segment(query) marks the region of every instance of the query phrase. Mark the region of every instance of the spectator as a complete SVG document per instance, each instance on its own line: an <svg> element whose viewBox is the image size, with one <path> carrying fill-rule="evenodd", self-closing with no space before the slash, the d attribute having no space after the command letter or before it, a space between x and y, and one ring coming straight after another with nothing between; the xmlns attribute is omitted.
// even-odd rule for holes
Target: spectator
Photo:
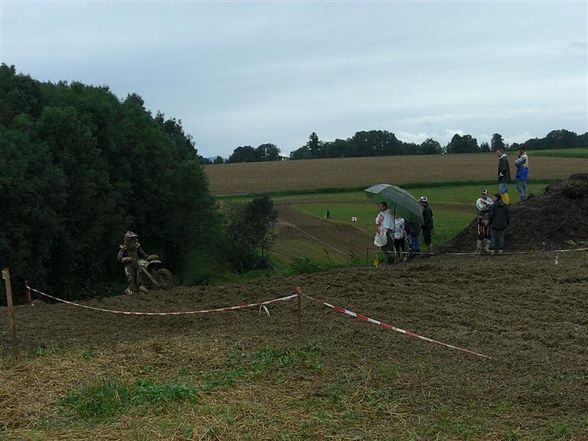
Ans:
<svg viewBox="0 0 588 441"><path fill-rule="evenodd" d="M419 223L410 222L406 222L406 229L409 238L410 254L411 257L420 253L419 238L421 228Z"/></svg>
<svg viewBox="0 0 588 441"><path fill-rule="evenodd" d="M521 201L525 201L528 196L528 189L527 184L528 178L529 162L525 147L520 145L519 150L519 154L518 158L515 162L517 169L516 175L517 183L517 189L519 193Z"/></svg>
<svg viewBox="0 0 588 441"><path fill-rule="evenodd" d="M490 252L490 247L489 249L491 234L491 229L489 223L489 212L493 202L488 196L488 190L482 190L481 197L477 199L476 204L478 223L478 231L476 251L481 254L482 253L483 245L486 252Z"/></svg>
<svg viewBox="0 0 588 441"><path fill-rule="evenodd" d="M491 253L494 254L497 250L499 254L503 254L504 242L504 232L510 221L509 211L508 206L502 200L501 193L496 193L493 198L494 202L489 211L489 222L491 229Z"/></svg>
<svg viewBox="0 0 588 441"><path fill-rule="evenodd" d="M427 252L429 255L432 254L432 231L434 227L433 224L433 213L429 205L427 196L421 196L419 200L422 210L423 223L421 226L423 233L424 241L427 248Z"/></svg>
<svg viewBox="0 0 588 441"><path fill-rule="evenodd" d="M502 149L496 149L496 156L499 158L498 171L499 193L501 194L501 198L505 204L509 204L508 184L511 180L510 168L507 156Z"/></svg>
<svg viewBox="0 0 588 441"><path fill-rule="evenodd" d="M393 229L393 220L392 215L388 207L386 202L383 201L378 204L379 213L375 219L376 227L376 235L374 240L374 244L380 247L387 259L388 263L393 263L395 259Z"/></svg>
<svg viewBox="0 0 588 441"><path fill-rule="evenodd" d="M394 247L398 257L402 260L406 260L405 234L405 223L404 218L400 217L398 213L394 213Z"/></svg>

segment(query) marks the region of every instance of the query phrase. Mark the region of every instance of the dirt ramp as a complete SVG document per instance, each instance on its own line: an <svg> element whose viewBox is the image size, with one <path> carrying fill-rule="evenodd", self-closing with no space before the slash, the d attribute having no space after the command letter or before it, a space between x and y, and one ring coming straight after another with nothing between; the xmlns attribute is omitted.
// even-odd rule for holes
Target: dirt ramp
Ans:
<svg viewBox="0 0 588 441"><path fill-rule="evenodd" d="M505 233L505 250L510 251L537 250L547 250L569 248L572 244L588 240L588 173L573 174L567 179L559 183L548 186L544 194L510 206L511 222ZM443 247L443 251L465 252L474 250L477 233L477 221L474 220L459 234ZM511 186L511 192L517 190L514 182Z"/></svg>

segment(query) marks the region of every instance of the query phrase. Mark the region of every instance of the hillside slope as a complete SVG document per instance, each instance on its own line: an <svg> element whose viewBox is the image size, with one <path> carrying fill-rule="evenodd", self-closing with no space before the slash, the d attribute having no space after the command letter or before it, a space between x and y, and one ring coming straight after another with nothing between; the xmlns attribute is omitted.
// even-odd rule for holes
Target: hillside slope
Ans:
<svg viewBox="0 0 588 441"><path fill-rule="evenodd" d="M254 309L200 316L137 317L106 314L37 300L34 306L18 306L16 314L21 345L30 355L15 362L2 361L1 378L0 438L18 439L87 439L100 432L102 439L284 439L405 439L451 439L490 440L517 439L556 439L562 429L574 439L588 438L584 412L588 407L588 351L588 253L563 253L555 266L553 253L506 256L439 256L414 260L397 266L359 267L280 279L264 279L238 285L192 287L135 296L121 296L89 301L85 304L119 310L172 311L228 306L268 299L294 293L298 285L307 294L428 337L490 355L491 361L379 328L367 322L354 320L303 297L302 328L298 328L295 301L268 306L271 317ZM87 421L79 416L64 417L63 396L105 377L128 385L145 378L198 386L216 372L233 379L198 395L198 399L167 407L143 407L140 412L126 411L111 418ZM9 351L9 335L5 327L1 336L2 352ZM201 438L178 436L190 426Z"/></svg>
<svg viewBox="0 0 588 441"><path fill-rule="evenodd" d="M505 232L505 250L510 251L521 251L543 249L556 249L569 248L571 243L588 242L588 173L572 175L567 179L559 183L548 186L543 194L525 201L510 206L511 223ZM477 233L477 221L473 220L464 231L445 244L442 250L464 252L473 251Z"/></svg>

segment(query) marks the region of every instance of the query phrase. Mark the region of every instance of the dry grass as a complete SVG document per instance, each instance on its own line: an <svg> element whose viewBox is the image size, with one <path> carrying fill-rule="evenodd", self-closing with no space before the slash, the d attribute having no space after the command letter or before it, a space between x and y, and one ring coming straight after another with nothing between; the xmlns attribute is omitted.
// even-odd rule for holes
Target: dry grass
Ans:
<svg viewBox="0 0 588 441"><path fill-rule="evenodd" d="M209 179L209 188L213 195L229 195L328 188L354 187L367 186L383 182L397 184L492 180L496 179L497 163L495 154L483 154L404 156L328 159L230 164L206 166L205 171ZM574 173L588 170L588 158L560 158L534 157L531 166L531 179L555 179L564 178ZM511 163L515 160L510 154ZM514 164L511 170L514 176Z"/></svg>
<svg viewBox="0 0 588 441"><path fill-rule="evenodd" d="M348 269L276 280L258 280L244 285L184 288L168 293L102 299L104 307L147 309L188 309L196 302L227 304L262 298L301 285L305 292L429 336L486 353L494 359L484 360L388 332L305 301L302 330L298 330L294 304L271 306L272 317L260 316L254 311L193 318L146 318L109 316L76 310L66 305L18 306L19 335L29 351L16 361L0 356L0 439L13 440L392 440L532 440L547 441L588 439L586 376L586 282L588 278L588 254L563 254L556 268L552 254L529 256L429 258L415 260L397 267ZM114 416L89 419L71 412L62 400L105 378L123 386L150 379L160 384L185 384L198 390L195 400L181 399L160 404L151 401L127 407ZM3 349L10 347L4 334Z"/></svg>

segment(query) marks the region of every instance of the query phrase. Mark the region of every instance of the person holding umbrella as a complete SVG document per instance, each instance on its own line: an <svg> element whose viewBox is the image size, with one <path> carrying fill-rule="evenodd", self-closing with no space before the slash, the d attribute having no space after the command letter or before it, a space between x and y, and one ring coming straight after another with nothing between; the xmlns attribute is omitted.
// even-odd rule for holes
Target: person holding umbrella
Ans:
<svg viewBox="0 0 588 441"><path fill-rule="evenodd" d="M376 228L376 235L374 240L374 244L379 247L385 255L388 263L394 263L395 254L394 243L394 228L392 215L385 201L381 201L378 205L379 212L375 220Z"/></svg>
<svg viewBox="0 0 588 441"><path fill-rule="evenodd" d="M376 224L387 226L389 223L384 223L384 219L390 216L390 236L387 240L389 245L382 251L388 251L387 256L389 261L394 261L395 255L393 243L394 225L393 215L397 214L407 222L417 223L419 225L423 223L422 210L417 200L407 191L397 186L388 184L377 184L364 190L368 198L378 203L380 211L378 217L382 216L380 224L376 218ZM374 244L381 247L383 246L382 242L377 235ZM382 214L388 211L388 215Z"/></svg>

